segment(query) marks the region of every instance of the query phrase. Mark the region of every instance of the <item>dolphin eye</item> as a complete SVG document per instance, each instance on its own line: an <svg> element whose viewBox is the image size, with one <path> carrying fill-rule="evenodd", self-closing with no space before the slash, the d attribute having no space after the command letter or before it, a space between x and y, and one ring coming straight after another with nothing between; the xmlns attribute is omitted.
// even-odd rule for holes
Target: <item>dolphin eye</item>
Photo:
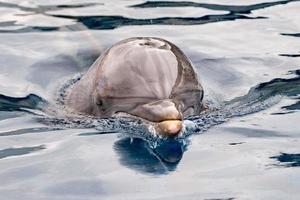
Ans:
<svg viewBox="0 0 300 200"><path fill-rule="evenodd" d="M96 104L99 106L103 106L103 100L101 99L99 99Z"/></svg>
<svg viewBox="0 0 300 200"><path fill-rule="evenodd" d="M98 98L96 104L103 112L105 110L104 105L104 100L102 98Z"/></svg>

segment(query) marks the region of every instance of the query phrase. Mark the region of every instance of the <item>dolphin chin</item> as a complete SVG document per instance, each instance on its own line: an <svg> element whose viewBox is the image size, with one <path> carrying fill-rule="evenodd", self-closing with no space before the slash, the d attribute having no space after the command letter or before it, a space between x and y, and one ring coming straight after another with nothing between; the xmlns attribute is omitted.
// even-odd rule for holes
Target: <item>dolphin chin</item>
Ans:
<svg viewBox="0 0 300 200"><path fill-rule="evenodd" d="M181 50L172 43L161 38L145 37L131 38L118 42L101 55L79 81L77 82L67 91L65 99L65 106L68 111L83 114L95 116L103 118L115 116L118 113L128 113L129 116L134 116L154 123L157 134L169 137L173 137L179 134L182 128L182 119L189 115L197 115L202 111L203 107L201 102L203 97L203 90L197 75L196 71L189 60Z"/></svg>

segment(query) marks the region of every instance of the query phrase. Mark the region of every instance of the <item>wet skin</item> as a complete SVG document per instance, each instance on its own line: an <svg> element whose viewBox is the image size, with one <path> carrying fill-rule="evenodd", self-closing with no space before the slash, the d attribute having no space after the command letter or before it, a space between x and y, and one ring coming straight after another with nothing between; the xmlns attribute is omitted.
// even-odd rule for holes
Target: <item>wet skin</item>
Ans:
<svg viewBox="0 0 300 200"><path fill-rule="evenodd" d="M143 119L146 125L150 125L154 127L157 133L163 136L172 137L177 136L181 131L183 118L190 115L198 115L203 109L201 102L203 97L203 90L195 70L191 63L180 49L170 42L159 38L141 37L139 38L130 38L119 42L114 45L98 58L87 72L69 91L66 96L65 104L70 111L104 118L115 116L124 116L137 117Z"/></svg>

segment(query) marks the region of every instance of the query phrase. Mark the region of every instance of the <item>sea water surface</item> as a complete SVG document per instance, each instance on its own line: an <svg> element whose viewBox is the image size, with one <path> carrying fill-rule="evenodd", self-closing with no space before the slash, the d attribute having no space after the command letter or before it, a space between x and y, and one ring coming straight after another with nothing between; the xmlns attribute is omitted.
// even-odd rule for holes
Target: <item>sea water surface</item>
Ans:
<svg viewBox="0 0 300 200"><path fill-rule="evenodd" d="M238 1L204 0L187 1L97 0L49 0L0 0L0 200L24 199L28 200L55 199L59 200L116 199L156 199L220 200L247 199L296 200L300 198L300 11L300 1L294 0L269 1L259 0ZM126 38L138 36L162 37L174 43L184 51L196 68L205 92L205 102L211 111L200 116L189 117L185 121L185 132L175 140L162 140L149 137L139 122L123 119L66 119L60 115L59 102L62 90L79 74L84 73L100 54L116 42ZM174 158L178 159L175 163L165 162Z"/></svg>

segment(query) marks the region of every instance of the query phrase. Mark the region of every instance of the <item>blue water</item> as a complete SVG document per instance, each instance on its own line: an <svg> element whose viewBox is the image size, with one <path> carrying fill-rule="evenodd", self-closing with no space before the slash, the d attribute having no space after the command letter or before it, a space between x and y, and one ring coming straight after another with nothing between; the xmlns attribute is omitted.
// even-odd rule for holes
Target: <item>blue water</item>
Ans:
<svg viewBox="0 0 300 200"><path fill-rule="evenodd" d="M49 1L35 0L31 1L3 0L0 6L0 199L73 199L210 199L300 199L300 193L300 140L300 113L300 0L272 1L252 0L246 2L213 0L207 1L127 1L123 0L107 1ZM205 92L204 100L209 109L204 115L188 117L184 122L185 128L181 136L171 140L155 137L148 132L138 120L124 119L66 118L60 107L63 91L84 73L102 52L116 42L127 37L150 36L165 38L180 47L191 60L196 68Z"/></svg>

